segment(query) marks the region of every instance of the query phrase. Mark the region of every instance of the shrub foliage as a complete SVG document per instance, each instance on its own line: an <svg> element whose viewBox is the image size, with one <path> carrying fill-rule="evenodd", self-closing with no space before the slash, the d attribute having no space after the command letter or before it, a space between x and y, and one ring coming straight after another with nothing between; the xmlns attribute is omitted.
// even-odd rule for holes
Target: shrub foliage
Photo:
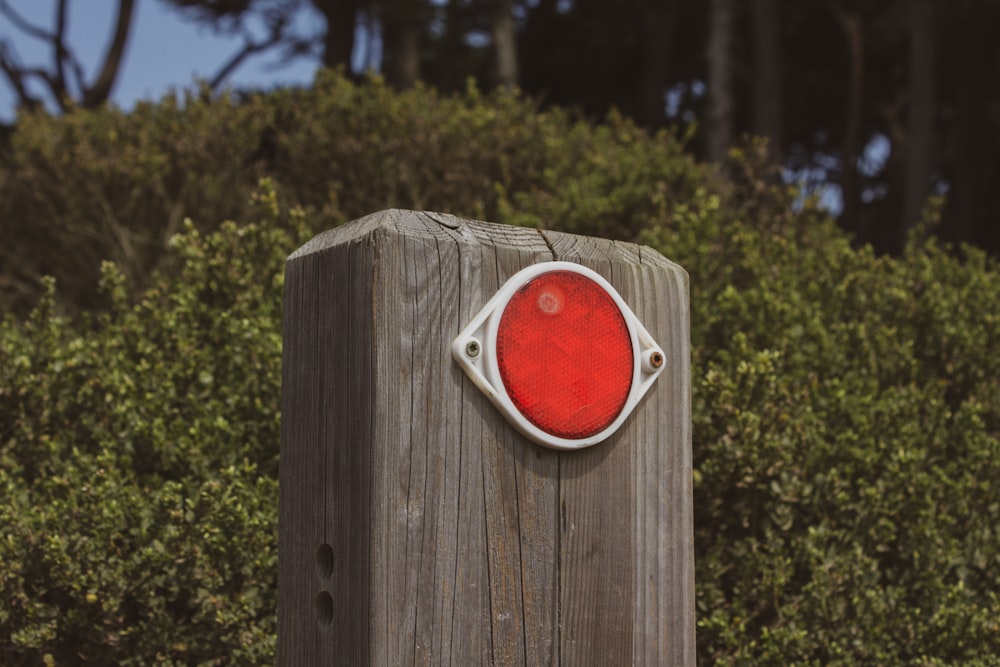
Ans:
<svg viewBox="0 0 1000 667"><path fill-rule="evenodd" d="M274 203L264 196L259 204L267 212L259 222L239 227L231 222L205 236L189 224L171 245L180 266L175 276L163 276L134 300L119 269L108 262L103 267L104 312L78 322L57 315L51 286L32 315L22 324L9 317L0 329L0 595L0 664L261 664L272 662L275 642L276 527L281 288L284 256L301 236L275 225Z"/></svg>
<svg viewBox="0 0 1000 667"><path fill-rule="evenodd" d="M858 250L811 204L773 181L754 144L735 152L726 182L683 154L683 142L663 132L653 138L618 117L594 126L559 112L540 114L518 97L443 97L423 89L395 94L376 81L358 86L325 74L312 89L212 100L195 95L123 112L23 117L0 166L0 226L23 263L4 266L3 281L28 287L7 308L35 299L30 316L7 316L0 330L0 664L266 664L274 659L281 287L284 257L313 231L385 206L442 209L464 215L644 241L690 270L692 293L698 652L702 664L999 664L1000 646L1000 377L1000 275L993 260L969 248L955 251L916 237L901 258ZM197 227L183 217L240 221ZM33 275L57 273L36 296Z"/></svg>

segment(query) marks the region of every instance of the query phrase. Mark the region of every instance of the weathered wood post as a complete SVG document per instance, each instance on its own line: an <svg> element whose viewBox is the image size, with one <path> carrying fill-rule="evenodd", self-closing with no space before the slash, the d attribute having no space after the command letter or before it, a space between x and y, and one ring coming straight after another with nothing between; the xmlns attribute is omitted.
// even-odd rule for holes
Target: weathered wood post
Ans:
<svg viewBox="0 0 1000 667"><path fill-rule="evenodd" d="M694 665L695 639L690 420L688 286L686 272L651 249L631 244L465 220L443 215L389 209L316 236L289 258L286 271L279 532L278 659L286 667L317 665ZM612 284L665 353L664 371L623 426L605 441L578 451L556 451L534 444L513 428L452 360L451 342L509 277L529 264L556 259L578 263L596 271Z"/></svg>

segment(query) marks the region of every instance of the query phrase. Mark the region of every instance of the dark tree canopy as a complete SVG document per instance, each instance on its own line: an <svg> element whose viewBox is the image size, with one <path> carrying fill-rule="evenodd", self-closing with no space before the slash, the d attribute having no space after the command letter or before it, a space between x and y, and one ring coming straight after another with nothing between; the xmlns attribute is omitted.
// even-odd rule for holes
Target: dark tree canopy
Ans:
<svg viewBox="0 0 1000 667"><path fill-rule="evenodd" d="M1000 47L991 37L1000 26L1000 3L989 0L832 0L811 3L791 0L625 0L613 3L597 0L159 0L189 19L226 34L243 36L243 45L219 66L209 83L216 88L250 58L269 52L282 60L309 56L326 66L350 71L357 43L368 45L362 68L378 67L392 85L403 90L420 80L445 91L462 90L471 76L485 88L517 86L545 104L570 107L593 119L615 109L650 129L677 123L696 129L690 148L700 156L722 161L728 147L749 133L769 138L771 156L793 176L839 200L836 211L844 228L881 251L898 252L908 231L920 221L928 196L947 195L939 235L1000 252L1000 228L990 220L1000 201L991 184L1000 169L1000 120L989 111L1000 103ZM26 109L47 103L31 93L31 82L41 82L60 107L101 105L110 93L128 35L134 0L120 0L106 57L91 82L65 39L68 0L59 0L52 28L27 24L5 0L0 0L0 72ZM40 67L19 62L11 37L16 34L44 41L52 48L51 64Z"/></svg>

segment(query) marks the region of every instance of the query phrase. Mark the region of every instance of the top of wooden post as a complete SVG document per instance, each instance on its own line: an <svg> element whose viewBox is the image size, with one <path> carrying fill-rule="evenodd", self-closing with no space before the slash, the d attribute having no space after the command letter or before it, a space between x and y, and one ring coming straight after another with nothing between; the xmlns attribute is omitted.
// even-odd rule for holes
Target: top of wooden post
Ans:
<svg viewBox="0 0 1000 667"><path fill-rule="evenodd" d="M683 276L685 288L688 284L688 274L683 268L649 247L633 243L534 228L518 227L462 218L446 213L400 209L385 209L320 233L287 257L291 261L342 244L358 240L379 232L446 241L459 244L484 245L520 250L533 250L552 259L574 261L603 259L654 265Z"/></svg>

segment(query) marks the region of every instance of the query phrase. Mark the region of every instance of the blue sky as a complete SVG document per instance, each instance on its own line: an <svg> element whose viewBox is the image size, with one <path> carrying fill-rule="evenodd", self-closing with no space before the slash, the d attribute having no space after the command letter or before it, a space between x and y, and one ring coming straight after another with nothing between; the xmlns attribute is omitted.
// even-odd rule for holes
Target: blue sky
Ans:
<svg viewBox="0 0 1000 667"><path fill-rule="evenodd" d="M130 40L112 97L114 103L128 110L138 99L157 99L170 90L189 88L198 77L207 78L240 47L241 39L216 36L208 29L185 21L158 0L137 0ZM88 80L92 80L112 33L117 0L78 0L70 3L69 44L87 69ZM312 80L317 64L315 60L301 59L279 69L274 68L276 55L264 54L246 62L227 82L233 86L271 86L283 83L307 83ZM47 45L18 33L5 19L0 18L0 36L11 39L22 64L48 67L52 57ZM9 5L33 24L51 30L54 24L55 0L8 0ZM9 122L14 116L15 97L4 79L0 84L0 120ZM320 20L318 16L302 15L302 22Z"/></svg>

